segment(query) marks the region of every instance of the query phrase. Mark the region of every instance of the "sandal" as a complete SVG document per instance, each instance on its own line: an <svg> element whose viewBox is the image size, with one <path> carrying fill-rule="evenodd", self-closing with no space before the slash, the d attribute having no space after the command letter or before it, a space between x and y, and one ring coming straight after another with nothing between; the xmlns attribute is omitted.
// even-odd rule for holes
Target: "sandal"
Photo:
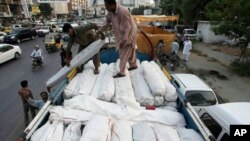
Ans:
<svg viewBox="0 0 250 141"><path fill-rule="evenodd" d="M99 70L94 70L94 74L97 75L95 74L99 74Z"/></svg>
<svg viewBox="0 0 250 141"><path fill-rule="evenodd" d="M128 68L129 72L131 70L137 69L137 67L132 67Z"/></svg>
<svg viewBox="0 0 250 141"><path fill-rule="evenodd" d="M115 78L124 77L126 75L122 74L119 73L114 76L112 77Z"/></svg>

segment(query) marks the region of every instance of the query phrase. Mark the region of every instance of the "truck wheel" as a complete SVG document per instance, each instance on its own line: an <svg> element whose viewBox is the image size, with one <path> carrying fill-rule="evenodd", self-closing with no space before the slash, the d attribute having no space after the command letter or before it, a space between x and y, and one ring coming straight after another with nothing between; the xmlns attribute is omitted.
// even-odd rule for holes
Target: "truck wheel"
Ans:
<svg viewBox="0 0 250 141"><path fill-rule="evenodd" d="M17 39L17 42L18 44L22 42L21 41L20 39Z"/></svg>
<svg viewBox="0 0 250 141"><path fill-rule="evenodd" d="M16 52L14 56L14 59L16 59L20 58L20 54Z"/></svg>

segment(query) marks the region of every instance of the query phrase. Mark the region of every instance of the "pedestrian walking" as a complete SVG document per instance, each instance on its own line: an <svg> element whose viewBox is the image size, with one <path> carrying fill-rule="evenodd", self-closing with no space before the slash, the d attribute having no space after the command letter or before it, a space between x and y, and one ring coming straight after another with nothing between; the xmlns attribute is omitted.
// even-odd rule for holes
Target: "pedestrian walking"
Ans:
<svg viewBox="0 0 250 141"><path fill-rule="evenodd" d="M191 42L189 37L186 38L188 39L184 42L184 46L182 54L183 52L183 59L184 61L188 61L189 59L190 51L192 48L192 42Z"/></svg>
<svg viewBox="0 0 250 141"><path fill-rule="evenodd" d="M179 51L182 51L184 47L184 43L186 40L186 38L184 34L181 34L180 39L179 37L180 41L180 44Z"/></svg>
<svg viewBox="0 0 250 141"><path fill-rule="evenodd" d="M113 29L115 34L116 44L117 49L119 52L120 64L120 68L119 73L117 73L114 77L113 75L114 78L123 77L125 76L126 67L126 63L129 62L130 68L127 70L132 70L137 68L136 59L136 38L137 28L135 23L127 7L122 6L119 4L114 0L104 0L106 9L107 9L108 13L107 18L106 16L106 21L105 25L100 28L99 27L98 33L100 33L106 29L112 24Z"/></svg>
<svg viewBox="0 0 250 141"><path fill-rule="evenodd" d="M28 103L28 99L31 98L33 99L32 91L28 88L28 81L26 80L22 80L20 84L21 84L21 88L18 91L18 93L21 97L23 105L24 115L24 120L25 126L28 126L29 122L29 116L28 114L30 110L31 113L32 118L34 118L36 114L35 108Z"/></svg>

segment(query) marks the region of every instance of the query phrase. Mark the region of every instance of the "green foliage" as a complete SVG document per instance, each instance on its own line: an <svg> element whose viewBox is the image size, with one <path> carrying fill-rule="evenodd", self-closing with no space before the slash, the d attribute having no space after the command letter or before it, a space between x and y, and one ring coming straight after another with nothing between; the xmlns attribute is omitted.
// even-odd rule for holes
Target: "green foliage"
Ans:
<svg viewBox="0 0 250 141"><path fill-rule="evenodd" d="M234 46L234 47L238 47L241 49L241 53L239 57L238 62L239 63L242 61L246 60L246 49L250 40L250 17L249 13L250 5L250 1L248 0L236 0L238 1L230 0L213 0L213 1L209 3L206 7L205 11L206 15L212 21L212 29L215 33L220 35L224 35L237 42Z"/></svg>
<svg viewBox="0 0 250 141"><path fill-rule="evenodd" d="M40 5L39 3L39 8L41 12L40 14L47 18L51 15L53 8L49 5L51 4L45 3L41 3Z"/></svg>
<svg viewBox="0 0 250 141"><path fill-rule="evenodd" d="M132 13L131 11L132 15L143 15L144 13L145 8L146 9L150 9L153 7L147 6L140 5L139 8L133 8Z"/></svg>
<svg viewBox="0 0 250 141"><path fill-rule="evenodd" d="M250 76L250 62L242 62L240 63L236 64L238 65L233 66L235 71L237 71L235 72L241 76Z"/></svg>

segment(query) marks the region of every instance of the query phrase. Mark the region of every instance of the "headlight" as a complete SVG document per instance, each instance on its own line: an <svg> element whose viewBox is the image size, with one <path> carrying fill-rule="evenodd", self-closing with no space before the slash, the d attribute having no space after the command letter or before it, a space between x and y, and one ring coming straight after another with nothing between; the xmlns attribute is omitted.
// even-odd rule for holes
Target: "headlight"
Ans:
<svg viewBox="0 0 250 141"><path fill-rule="evenodd" d="M16 36L12 36L11 39L14 39L15 37Z"/></svg>

